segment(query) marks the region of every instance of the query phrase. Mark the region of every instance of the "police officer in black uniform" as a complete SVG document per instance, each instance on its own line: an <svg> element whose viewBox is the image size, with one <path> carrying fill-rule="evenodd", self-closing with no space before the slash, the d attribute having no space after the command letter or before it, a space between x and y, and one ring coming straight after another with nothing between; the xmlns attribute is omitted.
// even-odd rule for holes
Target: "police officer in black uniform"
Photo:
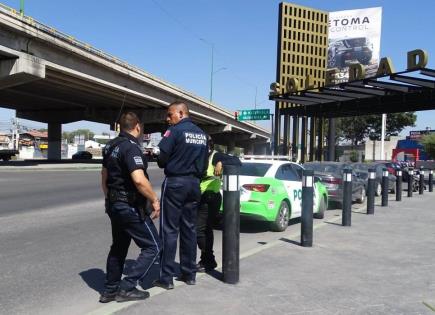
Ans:
<svg viewBox="0 0 435 315"><path fill-rule="evenodd" d="M118 137L108 143L104 149L103 156L102 181L102 188L106 198L106 210L111 222L113 242L107 260L107 269L105 289L100 298L100 302L105 303L115 300L119 302L146 299L150 293L136 289L137 282L146 275L153 263L157 260L161 247L157 231L151 219L159 217L160 207L160 202L152 188L147 175L147 163L138 142L138 137L142 135L139 118L135 113L127 112L121 116L120 121L121 132ZM130 272L121 280L127 252L132 239L141 250L140 254ZM147 198L149 202L147 207Z"/></svg>
<svg viewBox="0 0 435 315"><path fill-rule="evenodd" d="M193 123L189 116L189 111L187 105L181 102L174 102L169 105L166 119L170 126L159 143L160 153L158 160L159 167L163 168L166 176L162 186L162 197L160 223L160 235L163 247L161 257L161 268L159 280L155 281L154 285L167 289L173 289L173 278L175 274L175 260L178 235L180 232L180 262L181 276L179 280L183 281L190 285L195 284L196 270L196 224L197 208L201 197L199 184L207 166L207 138L205 133Z"/></svg>

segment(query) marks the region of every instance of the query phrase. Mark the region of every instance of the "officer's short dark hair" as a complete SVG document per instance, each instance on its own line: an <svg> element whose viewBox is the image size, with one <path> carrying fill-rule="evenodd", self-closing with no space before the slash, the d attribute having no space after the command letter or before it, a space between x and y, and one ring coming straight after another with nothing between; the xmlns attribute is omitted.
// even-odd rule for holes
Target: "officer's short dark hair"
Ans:
<svg viewBox="0 0 435 315"><path fill-rule="evenodd" d="M189 109L187 105L187 104L182 101L175 101L171 103L170 103L168 107L168 108L174 106L180 106L186 114L189 114Z"/></svg>
<svg viewBox="0 0 435 315"><path fill-rule="evenodd" d="M126 112L122 114L119 121L121 130L126 131L132 131L139 122L139 124L141 123L139 117L133 112Z"/></svg>

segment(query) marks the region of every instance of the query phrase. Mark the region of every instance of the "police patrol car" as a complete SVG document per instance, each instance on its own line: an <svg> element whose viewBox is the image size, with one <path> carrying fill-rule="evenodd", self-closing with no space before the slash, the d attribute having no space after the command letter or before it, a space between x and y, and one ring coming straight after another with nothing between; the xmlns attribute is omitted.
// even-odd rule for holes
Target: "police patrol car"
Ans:
<svg viewBox="0 0 435 315"><path fill-rule="evenodd" d="M301 216L302 192L302 175L303 167L298 164L289 161L277 160L278 156L273 158L266 156L245 156L242 160L239 179L240 191L240 213L241 217L270 222L272 231L283 231L287 228L289 220ZM315 218L323 219L328 203L328 194L324 185L318 181L315 181L314 186L313 214Z"/></svg>

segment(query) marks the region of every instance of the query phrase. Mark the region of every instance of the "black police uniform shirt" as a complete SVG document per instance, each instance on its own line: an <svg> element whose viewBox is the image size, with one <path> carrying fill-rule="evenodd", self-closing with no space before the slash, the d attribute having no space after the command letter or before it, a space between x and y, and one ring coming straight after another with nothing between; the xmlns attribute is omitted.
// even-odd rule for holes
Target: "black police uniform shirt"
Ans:
<svg viewBox="0 0 435 315"><path fill-rule="evenodd" d="M199 178L201 178L206 169L208 163L207 160L207 138L205 133L188 118L184 118L179 122L168 129L165 133L159 144L160 151L169 156L164 171L165 175L169 177L174 176L178 176L193 175Z"/></svg>
<svg viewBox="0 0 435 315"><path fill-rule="evenodd" d="M149 178L146 172L147 168L147 159L143 154L137 139L128 133L124 132L120 132L119 136L123 141L113 147L112 144L119 138L116 138L107 143L103 152L103 165L107 170L108 175L107 180L107 188L119 191L138 191L131 178L131 173L138 169L143 169L146 177Z"/></svg>

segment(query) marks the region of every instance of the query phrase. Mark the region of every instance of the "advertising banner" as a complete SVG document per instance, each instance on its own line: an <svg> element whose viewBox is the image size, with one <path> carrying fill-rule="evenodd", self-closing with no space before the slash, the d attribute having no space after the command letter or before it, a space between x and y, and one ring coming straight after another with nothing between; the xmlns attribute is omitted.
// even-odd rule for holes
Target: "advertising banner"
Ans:
<svg viewBox="0 0 435 315"><path fill-rule="evenodd" d="M382 8L380 7L362 9L339 11L329 13L329 39L327 68L338 68L339 70L336 78L338 82L348 81L348 67L350 63L359 63L365 67L366 73L366 77L374 76L377 70L380 57L380 48L381 28Z"/></svg>

